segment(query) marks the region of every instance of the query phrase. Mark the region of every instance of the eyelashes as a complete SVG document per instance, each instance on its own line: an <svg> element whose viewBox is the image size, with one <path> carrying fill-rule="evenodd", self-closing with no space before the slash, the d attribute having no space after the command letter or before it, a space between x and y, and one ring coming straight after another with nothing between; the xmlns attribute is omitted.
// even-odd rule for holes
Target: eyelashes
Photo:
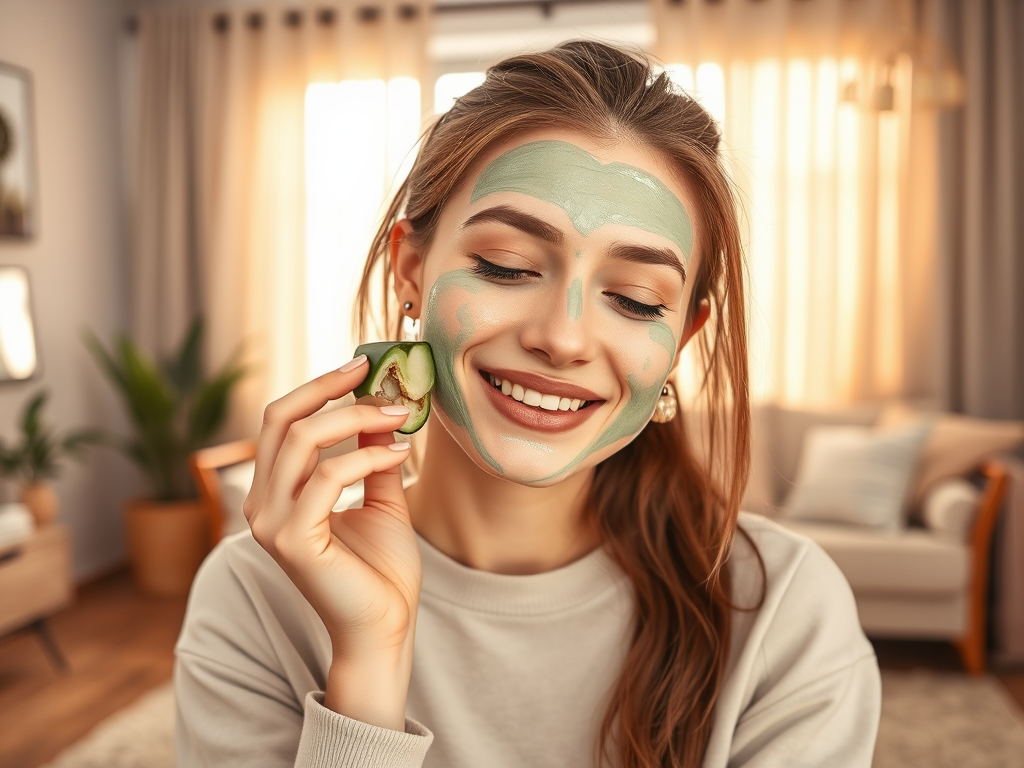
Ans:
<svg viewBox="0 0 1024 768"><path fill-rule="evenodd" d="M509 282L521 281L538 274L529 270L507 268L494 264L475 254L469 254L475 263L471 270L474 274L487 279ZM627 313L643 319L655 319L662 318L667 308L663 305L651 305L643 303L617 293L605 292L604 294L619 308Z"/></svg>
<svg viewBox="0 0 1024 768"><path fill-rule="evenodd" d="M662 318L666 309L663 305L648 305L618 294L606 292L604 295L608 296L613 302L626 311L646 319L653 319Z"/></svg>
<svg viewBox="0 0 1024 768"><path fill-rule="evenodd" d="M499 266L492 263L475 254L471 254L471 258L474 260L475 264L472 269L473 273L486 278L508 281L514 281L526 279L527 277L537 274L528 270L514 269Z"/></svg>

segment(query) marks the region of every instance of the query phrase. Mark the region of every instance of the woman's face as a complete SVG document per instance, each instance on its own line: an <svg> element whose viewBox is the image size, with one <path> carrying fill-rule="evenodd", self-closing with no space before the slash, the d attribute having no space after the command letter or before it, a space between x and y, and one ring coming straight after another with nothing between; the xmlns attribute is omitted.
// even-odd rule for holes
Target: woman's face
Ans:
<svg viewBox="0 0 1024 768"><path fill-rule="evenodd" d="M646 426L687 334L684 324L700 233L693 230L689 192L657 155L631 143L600 143L568 130L544 130L495 148L474 167L465 183L444 208L428 251L415 256L422 299L423 338L431 344L437 368L434 413L451 435L484 471L520 484L545 487L592 467L626 445Z"/></svg>

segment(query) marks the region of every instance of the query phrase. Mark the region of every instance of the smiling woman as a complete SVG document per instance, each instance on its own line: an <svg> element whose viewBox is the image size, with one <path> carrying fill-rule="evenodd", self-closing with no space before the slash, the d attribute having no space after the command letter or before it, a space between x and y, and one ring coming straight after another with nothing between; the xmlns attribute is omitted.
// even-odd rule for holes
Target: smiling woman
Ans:
<svg viewBox="0 0 1024 768"><path fill-rule="evenodd" d="M642 59L603 44L577 42L500 63L430 129L370 248L358 297L364 325L376 279L389 332L397 337L403 315L419 321L436 363L436 382L419 476L404 489L398 467L411 452L391 436L409 416L407 407L357 405L320 412L323 405L358 388L371 367L360 356L268 405L246 512L252 532L224 541L197 579L178 651L178 746L181 765L512 766L528 765L715 768L790 765L869 766L881 697L877 663L860 629L850 589L833 563L808 540L738 510L750 457L742 259L734 198L718 154L719 131L706 111ZM703 364L703 414L679 414L670 379L685 345L693 341ZM330 512L342 490L362 479L363 506ZM358 451L321 460L319 451L358 434ZM689 435L703 433L707 450L699 458Z"/></svg>

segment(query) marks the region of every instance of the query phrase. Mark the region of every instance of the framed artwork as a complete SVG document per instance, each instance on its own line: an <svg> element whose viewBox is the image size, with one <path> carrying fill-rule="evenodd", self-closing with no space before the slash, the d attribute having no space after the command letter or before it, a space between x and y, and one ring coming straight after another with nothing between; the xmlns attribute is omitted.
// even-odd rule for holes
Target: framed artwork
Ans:
<svg viewBox="0 0 1024 768"><path fill-rule="evenodd" d="M0 237L27 238L34 236L36 229L38 198L35 180L35 143L30 74L22 68L0 62Z"/></svg>
<svg viewBox="0 0 1024 768"><path fill-rule="evenodd" d="M39 375L38 345L36 341L28 275L26 270L19 266L0 266L0 383L7 381L22 381Z"/></svg>

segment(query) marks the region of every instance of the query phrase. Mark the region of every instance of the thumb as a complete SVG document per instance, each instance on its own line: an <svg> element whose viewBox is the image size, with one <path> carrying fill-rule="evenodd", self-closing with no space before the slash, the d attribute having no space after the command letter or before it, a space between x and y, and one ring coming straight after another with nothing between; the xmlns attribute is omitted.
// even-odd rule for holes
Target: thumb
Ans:
<svg viewBox="0 0 1024 768"><path fill-rule="evenodd" d="M381 507L400 510L407 516L407 505L402 482L401 465L397 465L389 469L369 474L364 480L364 506L371 507ZM389 432L381 433L364 433L359 434L358 442L360 448L376 445L388 445L396 442L393 433Z"/></svg>

